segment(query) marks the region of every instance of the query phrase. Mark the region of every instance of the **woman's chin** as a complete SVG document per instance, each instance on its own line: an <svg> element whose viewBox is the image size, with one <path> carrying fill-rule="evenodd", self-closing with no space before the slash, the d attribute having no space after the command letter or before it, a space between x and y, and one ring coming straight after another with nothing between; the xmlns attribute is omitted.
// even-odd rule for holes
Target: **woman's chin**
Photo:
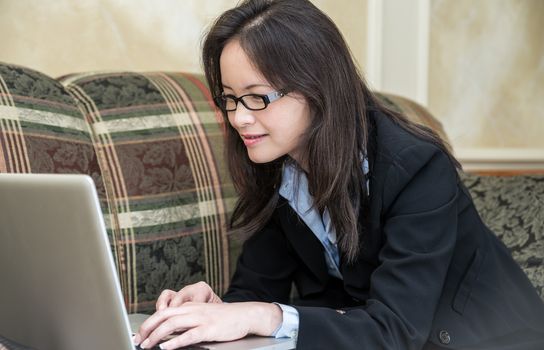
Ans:
<svg viewBox="0 0 544 350"><path fill-rule="evenodd" d="M271 154L265 154L258 152L253 152L249 151L248 154L249 159L254 163L261 164L268 163L273 161L281 157L283 155Z"/></svg>

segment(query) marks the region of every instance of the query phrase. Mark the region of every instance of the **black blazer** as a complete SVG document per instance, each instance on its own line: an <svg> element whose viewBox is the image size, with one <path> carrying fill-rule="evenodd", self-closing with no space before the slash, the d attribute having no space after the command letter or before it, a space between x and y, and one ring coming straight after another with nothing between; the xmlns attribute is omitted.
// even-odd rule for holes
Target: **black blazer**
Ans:
<svg viewBox="0 0 544 350"><path fill-rule="evenodd" d="M382 114L375 113L370 116L372 127L369 151L370 165L370 214L360 218L369 229L361 238L360 256L355 264L339 263L343 281L330 276L327 272L322 245L284 199L280 198L276 211L267 226L246 240L229 289L223 297L225 301L259 301L289 303L290 291L293 281L297 288L300 299L295 303L300 319L297 349L431 349L440 347L456 349L487 343L494 349L516 336L533 345L504 347L510 349L544 349L544 310L544 304L526 276L512 258L508 250L482 222L467 190L459 180L456 170L445 153L435 146L406 132Z"/></svg>

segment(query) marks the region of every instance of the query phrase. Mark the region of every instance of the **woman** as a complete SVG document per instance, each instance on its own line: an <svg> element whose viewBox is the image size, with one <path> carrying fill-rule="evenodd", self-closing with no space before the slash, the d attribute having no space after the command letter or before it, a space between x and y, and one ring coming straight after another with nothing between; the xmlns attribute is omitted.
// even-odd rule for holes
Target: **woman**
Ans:
<svg viewBox="0 0 544 350"><path fill-rule="evenodd" d="M434 132L412 123L384 107L366 87L337 28L328 17L306 0L248 0L219 17L207 35L203 50L203 62L209 85L218 107L229 122L226 143L229 167L240 198L232 218L233 228L251 236L246 241L230 287L222 299L203 282L175 291L164 291L157 301L157 312L144 323L134 341L147 349L174 332L184 331L160 346L166 350L202 341L234 340L249 334L296 338L299 349L543 349L544 305L508 251L482 223L468 193L457 177L458 164ZM292 283L296 286L300 299L288 306Z"/></svg>

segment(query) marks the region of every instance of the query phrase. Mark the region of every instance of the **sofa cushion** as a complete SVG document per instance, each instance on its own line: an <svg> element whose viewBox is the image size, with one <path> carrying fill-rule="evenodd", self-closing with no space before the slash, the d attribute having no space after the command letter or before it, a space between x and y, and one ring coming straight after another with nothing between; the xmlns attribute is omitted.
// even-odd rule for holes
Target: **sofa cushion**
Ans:
<svg viewBox="0 0 544 350"><path fill-rule="evenodd" d="M503 242L511 251L514 258L526 273L540 295L544 300L544 175L489 176L464 173L461 178L469 190L482 219L492 231L496 233Z"/></svg>
<svg viewBox="0 0 544 350"><path fill-rule="evenodd" d="M95 153L89 128L83 115L74 100L57 81L39 72L20 66L0 63L0 173L64 173L85 174L91 176L95 183L102 208L107 207L104 187L97 157Z"/></svg>
<svg viewBox="0 0 544 350"><path fill-rule="evenodd" d="M166 288L176 290L190 283L205 280L219 293L226 289L229 278L229 259L226 226L236 197L223 161L223 122L213 109L209 93L202 80L203 76L177 73L103 73L65 76L61 81L78 103L88 119L108 195L109 207L105 220L110 234L123 292L130 312L146 312L154 310L154 304L160 292Z"/></svg>
<svg viewBox="0 0 544 350"><path fill-rule="evenodd" d="M80 173L92 176L99 187L101 188L100 171L87 124L82 114L72 98L57 81L33 70L13 65L0 64L0 172L23 173Z"/></svg>

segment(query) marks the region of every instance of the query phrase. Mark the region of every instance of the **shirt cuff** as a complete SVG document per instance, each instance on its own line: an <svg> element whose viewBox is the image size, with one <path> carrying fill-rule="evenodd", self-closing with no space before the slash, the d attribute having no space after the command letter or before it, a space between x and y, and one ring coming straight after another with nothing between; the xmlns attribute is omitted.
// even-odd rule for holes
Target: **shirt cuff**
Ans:
<svg viewBox="0 0 544 350"><path fill-rule="evenodd" d="M282 310L283 314L283 321L277 329L273 332L272 336L276 338L282 338L286 337L291 338L296 340L298 336L299 322L299 316L298 312L294 307L277 303L273 303L279 306Z"/></svg>

